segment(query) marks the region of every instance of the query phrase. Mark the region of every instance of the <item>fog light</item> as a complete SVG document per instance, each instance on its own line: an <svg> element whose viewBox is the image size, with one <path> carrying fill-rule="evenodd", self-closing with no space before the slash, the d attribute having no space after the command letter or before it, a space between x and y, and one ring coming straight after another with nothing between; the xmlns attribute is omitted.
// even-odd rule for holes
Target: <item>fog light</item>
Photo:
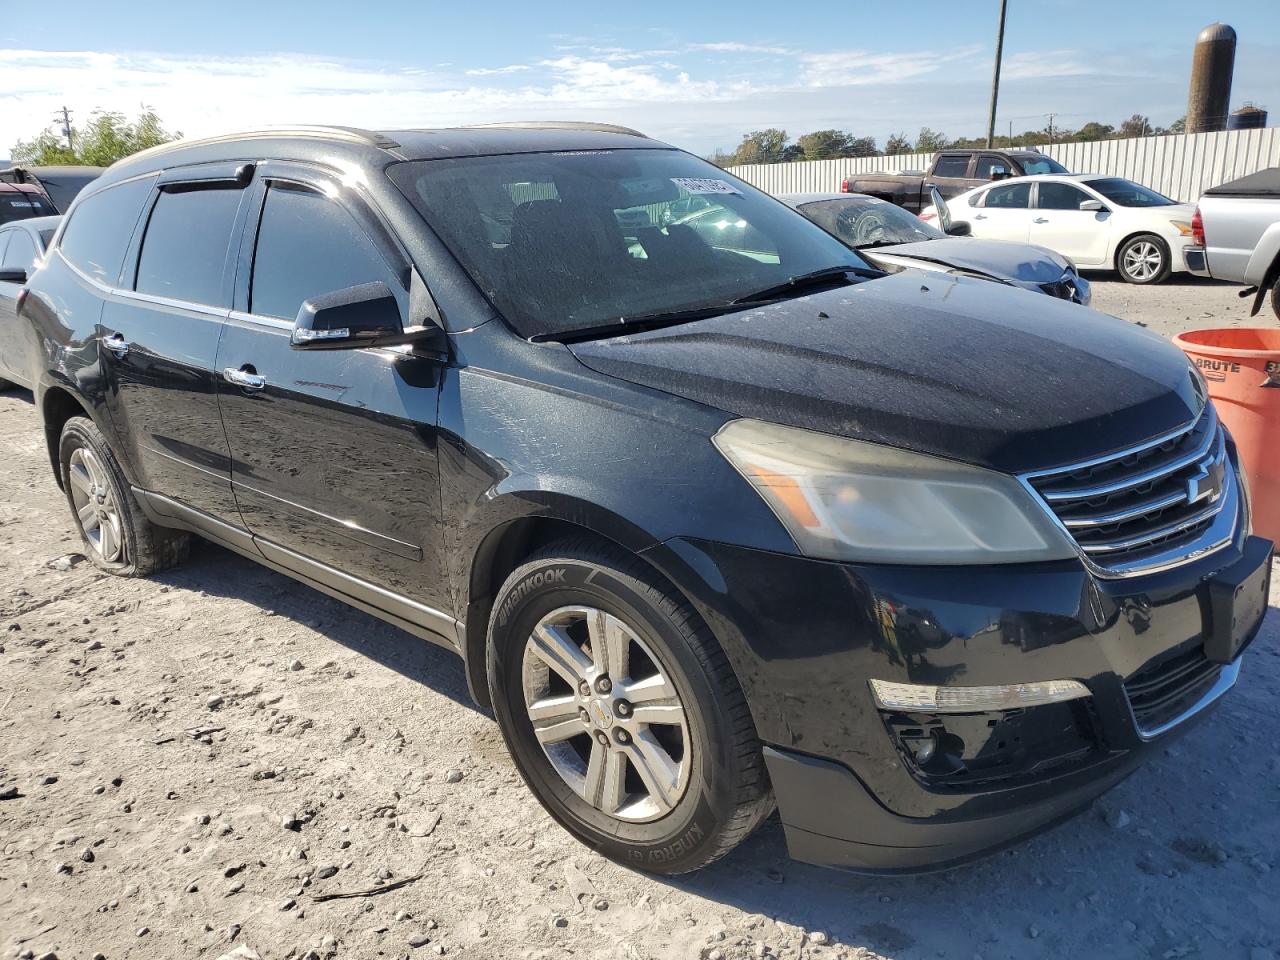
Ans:
<svg viewBox="0 0 1280 960"><path fill-rule="evenodd" d="M1056 680L992 686L943 686L900 683L870 679L869 683L878 706L887 709L934 713L965 713L1012 709L1066 701L1089 696L1088 688L1076 680Z"/></svg>

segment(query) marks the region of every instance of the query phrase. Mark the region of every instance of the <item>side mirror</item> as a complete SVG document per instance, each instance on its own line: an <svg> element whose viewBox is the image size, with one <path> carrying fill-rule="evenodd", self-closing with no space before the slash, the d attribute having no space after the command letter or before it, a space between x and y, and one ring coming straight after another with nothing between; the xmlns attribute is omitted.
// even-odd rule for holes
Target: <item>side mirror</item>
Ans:
<svg viewBox="0 0 1280 960"><path fill-rule="evenodd" d="M1103 211L1106 209L1101 201L1094 199L1091 199L1080 202L1079 207L1080 211L1095 212Z"/></svg>
<svg viewBox="0 0 1280 960"><path fill-rule="evenodd" d="M953 222L950 227L945 231L949 236L966 237L971 236L972 232L972 228L970 223L965 221Z"/></svg>
<svg viewBox="0 0 1280 960"><path fill-rule="evenodd" d="M27 271L23 268L0 268L0 282L4 282L22 284L27 281Z"/></svg>
<svg viewBox="0 0 1280 960"><path fill-rule="evenodd" d="M435 324L404 328L398 303L388 286L380 281L358 285L314 297L303 302L297 316L291 337L291 347L301 350L328 350L391 346L430 341L442 354L445 349L445 334Z"/></svg>
<svg viewBox="0 0 1280 960"><path fill-rule="evenodd" d="M993 181L1003 179L1008 176L1008 170L1004 165L992 165L990 172L989 179Z"/></svg>

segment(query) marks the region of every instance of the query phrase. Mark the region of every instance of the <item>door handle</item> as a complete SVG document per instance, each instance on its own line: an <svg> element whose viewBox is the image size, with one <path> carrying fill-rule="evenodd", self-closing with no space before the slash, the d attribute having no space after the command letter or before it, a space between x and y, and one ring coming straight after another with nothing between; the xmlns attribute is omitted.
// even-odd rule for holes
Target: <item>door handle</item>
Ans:
<svg viewBox="0 0 1280 960"><path fill-rule="evenodd" d="M1033 223L1041 224L1049 222L1048 218L1038 217L1033 220Z"/></svg>
<svg viewBox="0 0 1280 960"><path fill-rule="evenodd" d="M232 368L225 368L223 372L223 378L228 382L250 392L256 392L264 389L267 384L266 378L255 373L250 366L246 365L240 369Z"/></svg>
<svg viewBox="0 0 1280 960"><path fill-rule="evenodd" d="M978 214L974 216L974 219L981 220L988 219L987 215L983 214Z"/></svg>
<svg viewBox="0 0 1280 960"><path fill-rule="evenodd" d="M130 343L124 339L122 335L118 332L102 338L102 344L119 359L123 359L130 349Z"/></svg>

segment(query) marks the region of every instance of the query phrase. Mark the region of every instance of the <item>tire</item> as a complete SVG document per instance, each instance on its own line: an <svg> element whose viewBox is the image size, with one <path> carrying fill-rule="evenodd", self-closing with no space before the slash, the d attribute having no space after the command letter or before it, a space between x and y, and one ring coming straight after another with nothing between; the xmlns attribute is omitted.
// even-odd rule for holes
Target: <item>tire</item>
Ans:
<svg viewBox="0 0 1280 960"><path fill-rule="evenodd" d="M145 576L174 566L186 559L190 542L189 533L159 527L147 519L134 499L129 484L105 438L90 419L73 416L63 427L59 445L59 464L63 485L76 527L85 545L85 555L99 568L111 574L126 577Z"/></svg>
<svg viewBox="0 0 1280 960"><path fill-rule="evenodd" d="M16 387L16 384L1 377L0 378L0 392L8 390Z"/></svg>
<svg viewBox="0 0 1280 960"><path fill-rule="evenodd" d="M585 845L622 864L658 874L682 874L712 863L739 845L772 811L774 803L757 735L741 688L722 649L689 604L638 559L584 537L549 545L513 572L497 594L489 624L487 667L492 702L504 738L523 779L554 819ZM599 644L613 686L601 693L601 660L589 653L591 631L613 641ZM545 749L534 728L537 722L549 742ZM557 668L541 653L552 649ZM541 705L535 722L529 703ZM589 697L583 697L582 678L587 678Z"/></svg>
<svg viewBox="0 0 1280 960"><path fill-rule="evenodd" d="M1278 320L1280 320L1280 276L1277 277L1271 289L1271 300L1272 308Z"/></svg>
<svg viewBox="0 0 1280 960"><path fill-rule="evenodd" d="M1140 285L1160 283L1169 276L1172 264L1170 251L1164 240L1153 234L1140 234L1125 241L1117 251L1115 265L1122 278L1127 282Z"/></svg>

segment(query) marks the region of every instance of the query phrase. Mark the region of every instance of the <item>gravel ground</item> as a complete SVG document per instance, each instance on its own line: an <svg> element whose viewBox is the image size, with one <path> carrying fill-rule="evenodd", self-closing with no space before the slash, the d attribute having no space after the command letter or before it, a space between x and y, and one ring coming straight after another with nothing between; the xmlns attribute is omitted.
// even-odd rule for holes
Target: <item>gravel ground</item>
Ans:
<svg viewBox="0 0 1280 960"><path fill-rule="evenodd" d="M790 863L776 818L726 860L694 876L661 881L621 868L579 847L546 816L520 783L490 719L469 705L460 663L450 655L243 559L204 544L181 569L141 582L103 577L78 556L66 505L53 484L29 393L0 393L0 799L0 956L76 958L433 957L730 960L774 955L791 958L1221 957L1266 960L1280 949L1280 610L1280 589L1238 685L1222 707L1078 819L976 865L922 878L866 879ZM1246 320L1233 287L1190 280L1140 290L1102 279L1095 284L1096 307L1163 330Z"/></svg>

